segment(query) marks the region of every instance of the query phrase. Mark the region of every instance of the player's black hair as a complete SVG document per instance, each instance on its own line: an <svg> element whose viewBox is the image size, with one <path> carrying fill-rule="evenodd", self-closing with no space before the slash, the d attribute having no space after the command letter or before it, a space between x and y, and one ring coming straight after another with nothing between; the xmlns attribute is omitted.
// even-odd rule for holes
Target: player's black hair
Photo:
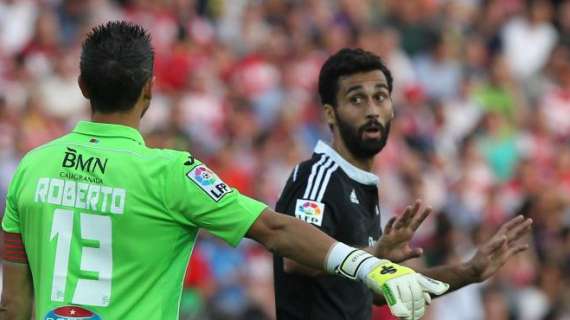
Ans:
<svg viewBox="0 0 570 320"><path fill-rule="evenodd" d="M339 85L338 81L340 77L368 71L378 70L382 71L385 76L388 83L389 92L392 93L393 83L393 78L390 71L383 62L380 57L372 53L359 48L354 49L350 48L343 48L335 54L329 57L320 70L318 87L321 103L323 105L328 104L336 108L336 97Z"/></svg>
<svg viewBox="0 0 570 320"><path fill-rule="evenodd" d="M113 21L96 27L89 33L82 46L80 65L81 79L88 92L93 111L104 113L120 112L130 110L139 98L142 88L153 75L153 65L154 55L150 40L150 35L141 26L123 21Z"/></svg>

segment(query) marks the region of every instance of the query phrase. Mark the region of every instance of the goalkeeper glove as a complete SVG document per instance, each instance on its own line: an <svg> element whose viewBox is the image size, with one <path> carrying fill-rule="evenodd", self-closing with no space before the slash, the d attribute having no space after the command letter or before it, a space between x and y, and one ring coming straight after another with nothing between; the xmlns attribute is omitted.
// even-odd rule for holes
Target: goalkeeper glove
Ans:
<svg viewBox="0 0 570 320"><path fill-rule="evenodd" d="M425 309L425 303L429 304L431 301L430 293L440 295L447 291L450 286L446 283L429 278L407 267L393 263L388 260L379 260L379 261L368 274L365 281L366 285L377 293L383 295L393 315L400 318L415 320L420 319L424 315Z"/></svg>
<svg viewBox="0 0 570 320"><path fill-rule="evenodd" d="M334 272L350 279L359 279L375 292L384 296L392 314L397 317L412 320L420 319L425 311L425 304L431 301L429 293L439 295L448 290L449 284L431 279L415 272L411 269L391 262L387 260L379 259L362 250L355 249L341 243L336 243L330 251L327 260L327 270Z"/></svg>

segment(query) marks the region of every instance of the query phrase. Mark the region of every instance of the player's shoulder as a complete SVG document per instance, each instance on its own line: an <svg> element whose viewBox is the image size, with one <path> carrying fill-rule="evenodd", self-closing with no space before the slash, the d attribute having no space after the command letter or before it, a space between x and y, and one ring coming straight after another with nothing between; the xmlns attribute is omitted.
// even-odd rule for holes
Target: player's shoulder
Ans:
<svg viewBox="0 0 570 320"><path fill-rule="evenodd" d="M170 149L158 149L151 149L156 155L167 159L174 162L182 164L187 166L191 166L197 164L201 164L202 162L195 158L191 152L182 150Z"/></svg>
<svg viewBox="0 0 570 320"><path fill-rule="evenodd" d="M67 135L65 135L38 146L26 152L23 156L20 161L20 166L22 167L31 165L32 166L36 166L37 163L42 163L45 161L53 158L55 150L60 149L65 149L65 143Z"/></svg>
<svg viewBox="0 0 570 320"><path fill-rule="evenodd" d="M337 180L339 179L337 172L338 170L338 164L331 158L325 154L317 153L313 153L311 158L299 163L293 170L288 181L289 188L287 188L289 192L293 192L303 199L323 199L325 192L329 192L334 187L330 187L338 184Z"/></svg>
<svg viewBox="0 0 570 320"><path fill-rule="evenodd" d="M336 179L336 175L334 175L338 168L338 164L336 164L335 160L325 154L319 153L313 153L311 158L301 162L293 169L292 177L294 181L298 181L303 184L314 183L318 180L320 181L324 178L331 179Z"/></svg>
<svg viewBox="0 0 570 320"><path fill-rule="evenodd" d="M313 153L311 158L301 162L295 167L281 196L277 204L277 209L292 215L300 219L320 227L323 225L328 218L323 220L323 212L328 212L327 216L334 215L335 201L342 198L340 195L341 189L338 188L338 165L333 158L326 154L322 153Z"/></svg>
<svg viewBox="0 0 570 320"><path fill-rule="evenodd" d="M153 156L165 158L165 159L174 161L182 158L187 157L191 154L190 153L186 151L172 149L158 148L152 148L148 147L147 146L146 151L149 155L153 155Z"/></svg>
<svg viewBox="0 0 570 320"><path fill-rule="evenodd" d="M148 151L156 154L156 156L166 160L161 162L162 167L161 172L166 175L171 184L174 181L186 181L186 178L189 172L202 163L195 158L190 152L181 150L156 148L151 151Z"/></svg>

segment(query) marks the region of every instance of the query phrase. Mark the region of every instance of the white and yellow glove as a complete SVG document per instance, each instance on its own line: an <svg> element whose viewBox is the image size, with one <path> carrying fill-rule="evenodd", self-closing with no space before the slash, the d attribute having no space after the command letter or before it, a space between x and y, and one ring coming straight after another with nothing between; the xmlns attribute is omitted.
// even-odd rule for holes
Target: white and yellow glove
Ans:
<svg viewBox="0 0 570 320"><path fill-rule="evenodd" d="M415 320L421 319L425 312L425 305L431 302L430 293L441 295L449 289L449 285L443 282L432 279L418 273L407 267L396 264L388 260L379 259L364 251L350 247L342 243L336 243L330 251L327 260L327 270L338 274L353 280L358 279L366 284L366 286L376 293L384 296L392 314L400 319Z"/></svg>
<svg viewBox="0 0 570 320"><path fill-rule="evenodd" d="M449 284L429 278L407 267L393 263L388 260L379 260L379 261L368 274L365 282L368 287L377 293L384 296L392 314L398 318L416 320L421 318L425 312L425 305L431 302L430 293L437 295L441 295L449 289Z"/></svg>

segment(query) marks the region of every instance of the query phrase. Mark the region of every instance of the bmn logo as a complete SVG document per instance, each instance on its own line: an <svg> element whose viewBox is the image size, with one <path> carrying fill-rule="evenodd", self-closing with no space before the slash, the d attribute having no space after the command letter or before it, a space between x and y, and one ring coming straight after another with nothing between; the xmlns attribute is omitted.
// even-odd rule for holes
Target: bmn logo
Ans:
<svg viewBox="0 0 570 320"><path fill-rule="evenodd" d="M104 161L97 157L90 157L85 159L83 155L79 153L74 149L67 147L67 151L65 152L65 156L63 160L62 167L68 168L72 168L86 172L92 173L98 170L104 175L108 159L104 159Z"/></svg>

